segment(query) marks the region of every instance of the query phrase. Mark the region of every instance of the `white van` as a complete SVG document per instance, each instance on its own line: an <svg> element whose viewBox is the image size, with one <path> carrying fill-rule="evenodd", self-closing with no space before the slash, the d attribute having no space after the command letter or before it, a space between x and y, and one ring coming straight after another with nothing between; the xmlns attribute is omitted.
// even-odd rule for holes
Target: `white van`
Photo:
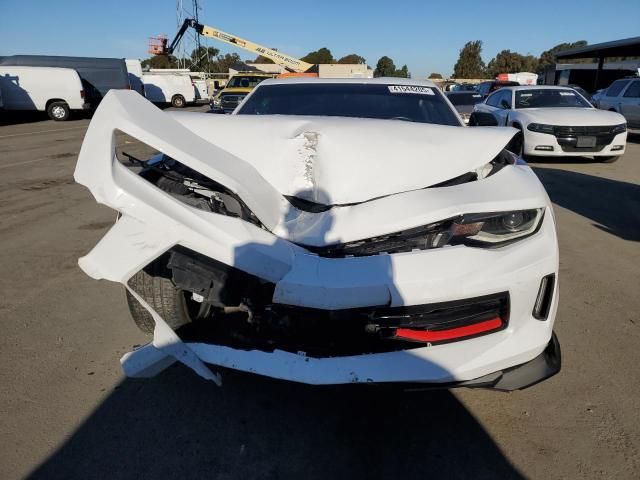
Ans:
<svg viewBox="0 0 640 480"><path fill-rule="evenodd" d="M182 108L195 101L195 88L189 76L176 74L167 74L143 73L143 77L145 96L148 100L154 103L169 103L174 107Z"/></svg>
<svg viewBox="0 0 640 480"><path fill-rule="evenodd" d="M208 101L209 97L207 90L207 85L205 79L192 79L193 84L195 88L196 100Z"/></svg>
<svg viewBox="0 0 640 480"><path fill-rule="evenodd" d="M142 78L143 73L140 60L135 59L125 59L125 62L128 74L129 84L131 89L136 91L144 96L144 84Z"/></svg>
<svg viewBox="0 0 640 480"><path fill-rule="evenodd" d="M79 76L75 70L67 68L49 67L11 66L0 65L0 88L3 100L3 106L5 110L31 110L46 111L51 119L58 121L63 121L69 119L71 111L88 109L90 105L85 102L85 92Z"/></svg>

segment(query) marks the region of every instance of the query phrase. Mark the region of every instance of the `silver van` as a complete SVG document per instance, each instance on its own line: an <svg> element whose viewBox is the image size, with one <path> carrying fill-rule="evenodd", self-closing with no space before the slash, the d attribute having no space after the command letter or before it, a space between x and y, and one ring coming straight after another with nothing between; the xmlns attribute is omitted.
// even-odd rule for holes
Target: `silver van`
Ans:
<svg viewBox="0 0 640 480"><path fill-rule="evenodd" d="M608 87L602 96L598 99L598 108L606 110L615 111L623 115L627 122L628 128L640 128L640 78L624 78L615 81Z"/></svg>

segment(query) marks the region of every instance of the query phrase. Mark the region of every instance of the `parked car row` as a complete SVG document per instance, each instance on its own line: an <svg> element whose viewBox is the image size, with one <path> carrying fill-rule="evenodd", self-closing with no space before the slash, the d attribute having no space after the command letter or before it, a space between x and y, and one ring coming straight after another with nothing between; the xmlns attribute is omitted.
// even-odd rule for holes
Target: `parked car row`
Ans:
<svg viewBox="0 0 640 480"><path fill-rule="evenodd" d="M449 100L463 119L466 124L468 124L470 116L473 111L475 105L482 102L484 98L482 94L477 91L458 90L446 93L446 95Z"/></svg>
<svg viewBox="0 0 640 480"><path fill-rule="evenodd" d="M210 101L211 113L231 113L260 82L273 77L273 75L267 74L252 73L239 73L230 78L225 87L212 97Z"/></svg>
<svg viewBox="0 0 640 480"><path fill-rule="evenodd" d="M46 111L53 120L62 121L68 119L72 111L83 110L96 107L110 89L126 89L130 88L125 61L120 59L29 55L0 56L0 86L5 110L31 110Z"/></svg>
<svg viewBox="0 0 640 480"><path fill-rule="evenodd" d="M153 103L162 104L168 103L177 108L182 108L196 101L196 89L190 78L186 75L158 73L143 73L142 77L144 85L144 94L147 99Z"/></svg>
<svg viewBox="0 0 640 480"><path fill-rule="evenodd" d="M630 77L616 80L608 88L599 90L591 94L579 85L571 84L557 87L569 88L578 93L580 97L586 100L595 107L601 109L619 113L624 117L629 128L640 129L640 77ZM446 90L446 94L466 121L468 121L470 107L478 103L477 98L466 96L457 96L464 91L469 90L477 92L484 99L497 90L506 87L516 87L522 84L515 81L497 79L480 83L472 86L459 84L449 85L450 89Z"/></svg>
<svg viewBox="0 0 640 480"><path fill-rule="evenodd" d="M67 68L47 67L12 66L0 66L0 90L3 100L2 107L6 110L29 110L46 111L51 119L59 121L67 120L72 111L87 110L91 105L87 102L86 93L81 79L76 70Z"/></svg>
<svg viewBox="0 0 640 480"><path fill-rule="evenodd" d="M67 120L73 111L94 110L109 90L116 89L130 89L136 91L154 103L161 104L170 104L175 107L183 107L200 99L206 100L208 96L205 80L193 80L187 75L176 73L153 73L143 72L139 61L106 58L41 56L31 55L18 55L12 56L0 57L0 94L4 100L0 108L9 111L24 111L33 110L47 112L50 118L57 121Z"/></svg>
<svg viewBox="0 0 640 480"><path fill-rule="evenodd" d="M476 104L469 120L469 125L493 125L515 127L519 132L510 143L510 150L522 156L592 156L604 162L613 162L624 154L627 134L627 125L624 117L614 111L605 111L597 109L585 98L573 88L556 86L516 86L503 88L491 94L481 103Z"/></svg>
<svg viewBox="0 0 640 480"><path fill-rule="evenodd" d="M605 90L598 96L597 105L600 109L619 113L625 117L627 123L630 128L640 129L640 78L623 78L615 81Z"/></svg>

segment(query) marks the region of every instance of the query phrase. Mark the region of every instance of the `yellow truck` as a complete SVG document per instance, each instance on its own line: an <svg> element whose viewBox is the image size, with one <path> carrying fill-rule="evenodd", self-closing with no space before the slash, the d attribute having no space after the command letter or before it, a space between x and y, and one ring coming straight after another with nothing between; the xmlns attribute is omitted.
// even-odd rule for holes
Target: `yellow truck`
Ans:
<svg viewBox="0 0 640 480"><path fill-rule="evenodd" d="M227 83L223 90L217 93L210 101L210 105L213 111L219 113L231 113L257 85L264 80L273 77L273 75L262 73L249 72L251 73L239 73L232 76Z"/></svg>

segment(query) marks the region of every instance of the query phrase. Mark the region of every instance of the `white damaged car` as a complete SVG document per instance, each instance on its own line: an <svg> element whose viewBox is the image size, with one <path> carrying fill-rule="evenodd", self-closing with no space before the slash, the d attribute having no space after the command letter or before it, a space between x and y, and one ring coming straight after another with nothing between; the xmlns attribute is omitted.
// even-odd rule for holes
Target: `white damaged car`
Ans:
<svg viewBox="0 0 640 480"><path fill-rule="evenodd" d="M475 105L469 121L469 125L488 125L511 126L519 130L509 148L523 156L592 156L605 163L613 163L625 153L627 127L625 117L615 112L604 111L594 108L592 104L573 88L556 86L519 86L503 88L493 93L482 102ZM487 114L490 118L487 123Z"/></svg>
<svg viewBox="0 0 640 480"><path fill-rule="evenodd" d="M219 384L218 366L309 384L388 383L477 387L511 390L524 388L556 374L560 368L560 348L552 329L558 305L558 251L554 216L548 196L533 171L506 148L516 129L466 128L453 107L431 82L402 79L301 79L267 80L258 86L230 117L188 112L162 112L134 92L110 91L99 107L84 139L74 179L89 188L96 200L120 212L118 220L96 247L78 262L89 276L124 284L132 316L142 330L154 334L151 343L125 355L121 361L127 376L152 376L177 360ZM124 132L157 151L137 173L120 162L116 154L115 131Z"/></svg>

